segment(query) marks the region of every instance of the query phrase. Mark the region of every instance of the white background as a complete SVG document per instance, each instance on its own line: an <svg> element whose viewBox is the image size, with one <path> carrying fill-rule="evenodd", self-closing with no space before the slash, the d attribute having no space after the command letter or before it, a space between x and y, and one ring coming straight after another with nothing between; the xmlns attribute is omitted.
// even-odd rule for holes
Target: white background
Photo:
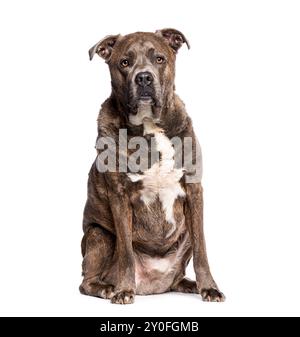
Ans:
<svg viewBox="0 0 300 337"><path fill-rule="evenodd" d="M163 315L173 316L248 315L300 315L299 229L300 223L299 192L300 188L300 132L300 5L298 1L161 1L31 1L11 1L0 3L0 141L1 151L0 200L1 216L0 257L1 261L0 308L2 315L96 315L132 316ZM140 30L150 31L170 27L181 30L190 41L191 51L184 46L178 54L176 84L178 93L185 102L202 146L204 160L205 226L209 258L213 275L227 298L226 303L205 303L196 295L168 294L136 298L135 304L126 306L113 305L108 301L80 295L78 289L81 279L81 259L80 250L82 210L85 202L87 174L95 155L96 119L100 105L110 93L110 81L107 66L98 56L91 63L88 58L88 49L107 34L128 33ZM188 275L194 276L191 267Z"/></svg>

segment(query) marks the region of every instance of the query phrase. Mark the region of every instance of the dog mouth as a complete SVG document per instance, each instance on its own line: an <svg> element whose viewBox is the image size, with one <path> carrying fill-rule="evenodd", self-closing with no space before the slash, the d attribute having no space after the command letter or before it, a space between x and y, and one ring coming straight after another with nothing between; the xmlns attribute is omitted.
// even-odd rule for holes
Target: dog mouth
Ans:
<svg viewBox="0 0 300 337"><path fill-rule="evenodd" d="M153 102L153 99L151 95L146 93L141 95L138 97L138 100L142 101L146 101Z"/></svg>
<svg viewBox="0 0 300 337"><path fill-rule="evenodd" d="M138 101L154 101L154 97L155 95L153 90L151 89L153 88L145 88L141 90L138 90L137 95L137 97L136 97Z"/></svg>
<svg viewBox="0 0 300 337"><path fill-rule="evenodd" d="M129 109L129 114L132 115L136 115L140 107L151 106L151 109L153 113L153 115L157 116L160 114L161 106L162 106L160 96L153 86L148 86L146 87L140 87L134 89L136 90L133 90L132 86L129 92L128 101L127 105Z"/></svg>

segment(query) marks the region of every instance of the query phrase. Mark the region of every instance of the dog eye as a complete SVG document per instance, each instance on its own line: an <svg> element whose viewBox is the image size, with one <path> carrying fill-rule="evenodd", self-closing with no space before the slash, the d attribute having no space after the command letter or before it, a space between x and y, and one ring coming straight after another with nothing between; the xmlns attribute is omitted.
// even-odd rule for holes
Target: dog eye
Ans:
<svg viewBox="0 0 300 337"><path fill-rule="evenodd" d="M124 68L129 66L129 61L127 59L123 59L122 61L121 59L120 65Z"/></svg>
<svg viewBox="0 0 300 337"><path fill-rule="evenodd" d="M164 58L161 56L157 56L156 58L156 62L159 64L163 63L164 62Z"/></svg>

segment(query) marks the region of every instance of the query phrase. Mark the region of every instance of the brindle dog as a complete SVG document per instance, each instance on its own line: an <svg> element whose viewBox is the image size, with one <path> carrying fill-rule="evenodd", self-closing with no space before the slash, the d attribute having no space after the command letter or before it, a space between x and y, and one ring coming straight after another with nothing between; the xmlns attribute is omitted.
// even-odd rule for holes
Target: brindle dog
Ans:
<svg viewBox="0 0 300 337"><path fill-rule="evenodd" d="M96 53L106 61L110 69L112 89L111 96L103 103L98 119L98 140L102 137L112 137L118 146L119 129L127 129L128 141L135 136L142 136L149 142L154 137L159 156L158 161L146 171L141 173L111 172L99 172L95 161L89 173L88 188L88 196L84 212L83 226L84 236L82 241L83 267L83 281L80 287L81 293L108 299L113 303L127 304L133 303L135 294L147 295L172 291L201 294L204 301L222 301L226 298L219 290L210 272L206 251L203 229L203 206L202 187L200 182L188 183L186 177L193 174L187 170L170 167L175 150L170 141L171 137L191 137L194 144L197 142L190 119L185 110L184 104L174 92L175 60L178 49L185 43L189 46L188 42L182 33L174 29L163 29L154 33L138 32L124 36L118 35L108 36L89 49L90 60ZM196 277L196 282L185 278L185 269L192 255ZM192 151L194 159L198 156L194 146ZM133 151L128 150L128 155Z"/></svg>

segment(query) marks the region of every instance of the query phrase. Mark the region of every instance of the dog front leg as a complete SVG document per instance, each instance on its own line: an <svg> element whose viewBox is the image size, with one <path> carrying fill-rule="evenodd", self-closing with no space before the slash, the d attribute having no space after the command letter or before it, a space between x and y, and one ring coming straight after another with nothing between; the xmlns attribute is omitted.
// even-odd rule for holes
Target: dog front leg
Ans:
<svg viewBox="0 0 300 337"><path fill-rule="evenodd" d="M200 183L186 183L186 190L187 203L186 214L186 221L189 232L190 233L193 250L193 261L197 285L199 291L204 301L216 301L220 302L225 300L225 296L220 292L211 274L208 261L206 250L203 226L203 198L202 187Z"/></svg>
<svg viewBox="0 0 300 337"><path fill-rule="evenodd" d="M115 226L116 236L115 258L118 268L116 278L115 294L111 300L112 303L125 304L129 304L134 302L135 288L135 266L132 242L132 212L129 200L126 194L116 194L111 191L109 194L110 204Z"/></svg>

